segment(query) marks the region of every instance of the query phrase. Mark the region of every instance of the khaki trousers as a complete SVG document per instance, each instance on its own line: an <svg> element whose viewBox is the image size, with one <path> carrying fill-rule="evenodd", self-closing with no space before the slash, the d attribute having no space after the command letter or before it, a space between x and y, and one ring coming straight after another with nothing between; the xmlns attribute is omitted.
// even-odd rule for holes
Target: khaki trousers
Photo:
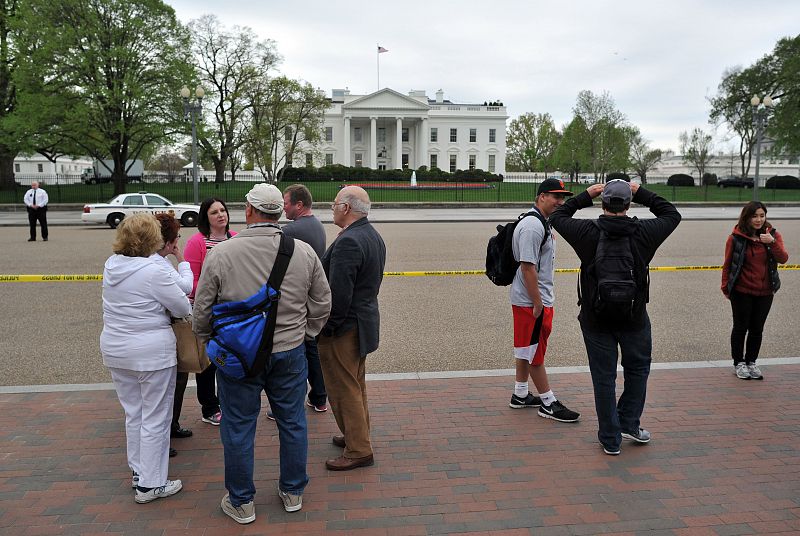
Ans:
<svg viewBox="0 0 800 536"><path fill-rule="evenodd" d="M343 455L348 458L360 458L373 454L370 439L370 425L365 376L365 360L360 355L357 329L355 328L337 337L320 336L318 343L321 364L329 401L339 428L344 435L346 444Z"/></svg>

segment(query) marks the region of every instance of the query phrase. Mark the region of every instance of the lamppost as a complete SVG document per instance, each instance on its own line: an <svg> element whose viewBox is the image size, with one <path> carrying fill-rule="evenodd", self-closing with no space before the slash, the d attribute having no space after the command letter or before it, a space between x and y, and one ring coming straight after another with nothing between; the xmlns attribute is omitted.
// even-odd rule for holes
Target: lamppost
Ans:
<svg viewBox="0 0 800 536"><path fill-rule="evenodd" d="M185 118L191 118L192 130L192 158L193 184L194 204L199 204L199 190L197 160L197 147L196 120L197 116L202 110L202 100L204 96L204 89L198 85L195 90L195 99L190 102L190 89L184 85L180 91L180 95L183 101Z"/></svg>
<svg viewBox="0 0 800 536"><path fill-rule="evenodd" d="M763 131L766 121L767 108L773 108L773 99L769 96L764 96L762 100L758 95L754 95L751 100L751 104L754 108L753 120L753 124L756 130L756 165L753 189L753 200L758 202L759 198L758 193L759 181L761 146Z"/></svg>

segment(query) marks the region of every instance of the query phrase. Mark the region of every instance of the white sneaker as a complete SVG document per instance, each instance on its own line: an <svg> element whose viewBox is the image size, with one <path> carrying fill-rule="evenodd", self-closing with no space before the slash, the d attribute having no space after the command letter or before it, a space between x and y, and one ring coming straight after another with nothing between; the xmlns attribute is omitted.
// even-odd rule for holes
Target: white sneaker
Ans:
<svg viewBox="0 0 800 536"><path fill-rule="evenodd" d="M247 524L253 522L256 518L254 503L252 500L247 503L242 504L238 506L233 506L230 500L229 494L226 493L222 499L221 504L221 510L239 524Z"/></svg>
<svg viewBox="0 0 800 536"><path fill-rule="evenodd" d="M763 376L761 372L759 367L754 363L756 362L752 362L747 364L747 368L751 379L759 380L763 380Z"/></svg>
<svg viewBox="0 0 800 536"><path fill-rule="evenodd" d="M143 492L137 488L135 495L135 502L140 504L152 502L154 500L171 496L179 492L182 488L182 481L177 479L175 480L168 480L164 486L153 488L149 491Z"/></svg>
<svg viewBox="0 0 800 536"><path fill-rule="evenodd" d="M279 497L283 500L284 507L286 512L294 512L299 511L302 507L302 495L297 495L282 491L279 487L278 492Z"/></svg>
<svg viewBox="0 0 800 536"><path fill-rule="evenodd" d="M735 374L739 379L748 380L752 377L751 376L747 366L743 361L735 365Z"/></svg>

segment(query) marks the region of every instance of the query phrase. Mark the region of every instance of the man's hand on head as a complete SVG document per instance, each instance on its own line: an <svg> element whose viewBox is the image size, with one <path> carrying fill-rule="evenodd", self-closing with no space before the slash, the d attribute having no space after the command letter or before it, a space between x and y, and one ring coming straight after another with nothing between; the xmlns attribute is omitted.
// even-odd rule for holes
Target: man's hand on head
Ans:
<svg viewBox="0 0 800 536"><path fill-rule="evenodd" d="M632 182L630 183L632 194L635 196L640 186L640 184L638 183Z"/></svg>
<svg viewBox="0 0 800 536"><path fill-rule="evenodd" d="M604 188L604 184L600 183L589 186L586 191L589 195L593 199L599 196L602 192Z"/></svg>

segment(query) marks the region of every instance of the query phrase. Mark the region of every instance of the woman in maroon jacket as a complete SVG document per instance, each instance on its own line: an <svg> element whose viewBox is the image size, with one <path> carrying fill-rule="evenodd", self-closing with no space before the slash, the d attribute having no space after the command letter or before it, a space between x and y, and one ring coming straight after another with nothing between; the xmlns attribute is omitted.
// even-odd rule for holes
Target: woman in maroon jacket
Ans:
<svg viewBox="0 0 800 536"><path fill-rule="evenodd" d="M771 307L773 296L781 286L776 264L787 262L788 256L780 233L772 227L766 219L767 207L759 201L751 201L744 206L737 223L727 241L722 272L722 293L730 300L733 314L733 326L730 337L732 357L737 377L745 380L754 379L760 380L764 377L756 363L761 344L763 328Z"/></svg>

